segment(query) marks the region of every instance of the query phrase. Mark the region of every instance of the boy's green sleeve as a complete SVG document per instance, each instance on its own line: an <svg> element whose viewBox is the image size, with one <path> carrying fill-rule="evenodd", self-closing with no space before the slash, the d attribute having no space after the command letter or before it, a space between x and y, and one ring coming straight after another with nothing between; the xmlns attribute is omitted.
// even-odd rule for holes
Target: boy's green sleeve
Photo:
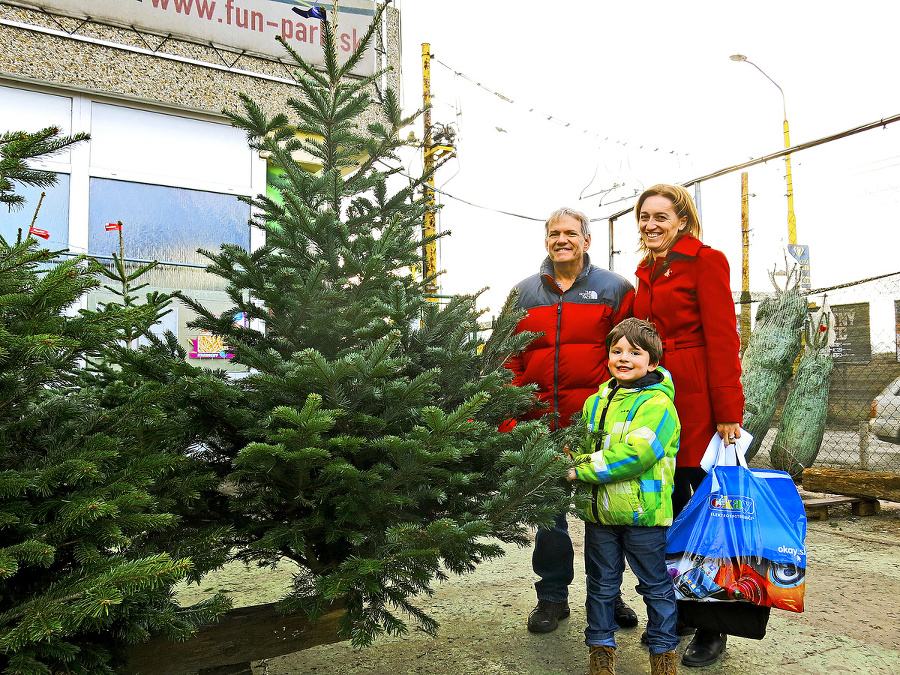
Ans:
<svg viewBox="0 0 900 675"><path fill-rule="evenodd" d="M578 479L590 483L611 483L634 478L641 475L667 454L674 457L677 447L679 427L677 418L667 399L649 399L638 407L630 424L628 434L622 439L620 434L613 433L614 442L607 448L598 447L592 452L578 455L575 459L575 469Z"/></svg>

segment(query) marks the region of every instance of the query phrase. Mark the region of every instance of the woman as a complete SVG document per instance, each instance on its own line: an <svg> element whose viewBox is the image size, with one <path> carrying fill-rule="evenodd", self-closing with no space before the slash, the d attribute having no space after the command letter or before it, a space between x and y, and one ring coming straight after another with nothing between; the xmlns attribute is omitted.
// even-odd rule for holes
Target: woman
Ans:
<svg viewBox="0 0 900 675"><path fill-rule="evenodd" d="M670 371L675 387L675 405L683 425L674 478L673 507L676 516L706 475L699 463L714 433L718 433L728 445L740 436L744 400L740 377L740 340L737 332L734 305L729 285L730 271L725 255L699 241L700 223L696 208L688 192L683 187L661 184L647 189L639 198L635 211L641 239L640 248L646 254L637 268L638 286L634 303L634 316L654 323L662 339L664 350L660 364ZM686 666L705 666L716 662L725 648L726 635L699 629L681 659Z"/></svg>

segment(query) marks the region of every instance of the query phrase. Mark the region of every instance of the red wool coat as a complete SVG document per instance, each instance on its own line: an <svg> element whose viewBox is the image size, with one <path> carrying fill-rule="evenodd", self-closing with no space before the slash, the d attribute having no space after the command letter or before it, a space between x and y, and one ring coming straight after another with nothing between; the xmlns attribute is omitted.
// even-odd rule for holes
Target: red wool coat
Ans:
<svg viewBox="0 0 900 675"><path fill-rule="evenodd" d="M634 304L634 316L654 322L663 341L664 351L661 363L671 373L675 388L675 404L682 426L680 447L677 456L677 466L697 467L718 423L741 423L744 404L743 391L740 380L740 339L737 332L735 311L729 283L730 275L729 266L724 254L687 235L678 240L664 259L655 261L652 265L643 262L636 271L638 283Z"/></svg>

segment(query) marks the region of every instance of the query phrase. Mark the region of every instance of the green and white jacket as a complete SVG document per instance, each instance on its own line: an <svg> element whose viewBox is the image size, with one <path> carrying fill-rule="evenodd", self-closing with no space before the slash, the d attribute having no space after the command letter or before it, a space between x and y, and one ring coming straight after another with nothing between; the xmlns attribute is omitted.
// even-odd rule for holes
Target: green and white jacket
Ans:
<svg viewBox="0 0 900 675"><path fill-rule="evenodd" d="M589 500L576 497L581 517L588 522L607 525L650 526L670 526L673 520L672 495L676 453L678 449L681 426L674 405L674 386L670 375L662 366L635 383L635 388L621 387L614 378L601 385L599 391L586 400L583 409L582 424L586 433L575 459L577 479L592 486Z"/></svg>

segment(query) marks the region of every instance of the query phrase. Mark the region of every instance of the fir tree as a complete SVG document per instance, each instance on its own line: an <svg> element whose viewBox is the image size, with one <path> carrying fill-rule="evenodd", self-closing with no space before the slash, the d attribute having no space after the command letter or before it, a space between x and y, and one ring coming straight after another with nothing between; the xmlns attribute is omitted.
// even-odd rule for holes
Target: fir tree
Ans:
<svg viewBox="0 0 900 675"><path fill-rule="evenodd" d="M42 187L49 187L56 184L57 180L55 172L33 169L28 166L27 160L39 157L48 157L72 145L89 138L89 134L81 133L70 136L60 136L61 129L51 126L35 133L17 132L7 132L0 136L0 203L5 203L11 211L24 206L24 197L15 193L15 184Z"/></svg>
<svg viewBox="0 0 900 675"><path fill-rule="evenodd" d="M229 478L235 494L230 507L242 559L270 566L287 557L301 567L283 607L316 615L334 601L347 607L340 631L357 645L368 644L378 633L403 633L407 615L431 632L438 626L415 603L415 595L431 592L433 583L502 554L501 542L526 543L528 524L547 523L565 507L564 466L540 423L521 423L505 434L497 426L533 406L532 392L513 386L503 362L534 336L514 333L517 318L507 306L486 343L478 337L476 296L457 296L441 307L425 294L427 282L409 272L421 263L420 221L428 206L416 194L425 177L395 191L388 189L404 127L416 117L403 117L394 91L383 92L380 121L363 126L360 119L373 105L372 84L380 74L360 80L347 77L371 41L377 17L355 53L340 64L335 43L336 24L323 21L325 70L315 70L282 41L296 62L296 78L303 97L286 101L291 113L269 116L251 98L242 95L243 111L226 113L280 172L280 201L262 196L249 200L257 212L252 225L265 231L265 245L252 253L230 244L211 254L208 270L224 279L234 308L218 317L187 297L182 298L201 315L194 325L225 337L238 363L251 367L251 374L234 385L242 393L228 424L245 424ZM300 149L315 157L323 168L310 174L293 156ZM251 325L236 327L231 317L242 311Z"/></svg>
<svg viewBox="0 0 900 675"><path fill-rule="evenodd" d="M0 668L5 674L111 673L116 648L123 643L144 640L153 631L184 639L194 627L228 608L223 597L183 610L173 600L171 587L177 580L198 575L220 562L213 528L184 523L191 511L219 481L206 465L185 455L188 432L173 429L166 417L176 390L182 390L189 379L181 377L168 389L132 376L130 362L116 355L141 354L121 347L126 336L146 329L164 309L164 301L130 306L114 305L96 313L73 309L82 295L100 284L98 266L82 257L59 262L58 253L39 248L30 236L13 244L0 239ZM190 549L172 534L186 529L207 534L199 566L183 555ZM33 158L34 146L22 140L29 134L5 134L19 141L3 146L16 180L34 179L17 171L16 146ZM22 203L10 190L3 195L10 204ZM0 173L0 186L8 184L9 174ZM84 368L89 362L97 367L92 373ZM51 185L52 177L37 177Z"/></svg>

